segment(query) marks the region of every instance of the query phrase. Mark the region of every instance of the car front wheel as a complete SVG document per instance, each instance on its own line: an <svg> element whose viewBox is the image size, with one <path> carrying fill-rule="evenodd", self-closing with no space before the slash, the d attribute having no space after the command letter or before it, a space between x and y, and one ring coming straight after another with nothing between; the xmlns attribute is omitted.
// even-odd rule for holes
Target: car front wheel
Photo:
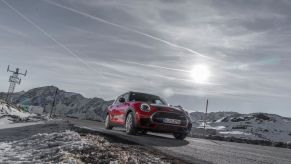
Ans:
<svg viewBox="0 0 291 164"><path fill-rule="evenodd" d="M126 124L125 129L126 127L126 133L132 135L136 134L136 130L134 126L134 116L132 112L131 112L127 115L126 120Z"/></svg>
<svg viewBox="0 0 291 164"><path fill-rule="evenodd" d="M110 118L109 113L106 117L105 122L105 129L111 130L113 128L110 124Z"/></svg>
<svg viewBox="0 0 291 164"><path fill-rule="evenodd" d="M176 139L180 140L184 140L187 136L187 134L181 133L175 133L173 134Z"/></svg>
<svg viewBox="0 0 291 164"><path fill-rule="evenodd" d="M146 135L148 131L146 130L142 130L141 133L142 135Z"/></svg>

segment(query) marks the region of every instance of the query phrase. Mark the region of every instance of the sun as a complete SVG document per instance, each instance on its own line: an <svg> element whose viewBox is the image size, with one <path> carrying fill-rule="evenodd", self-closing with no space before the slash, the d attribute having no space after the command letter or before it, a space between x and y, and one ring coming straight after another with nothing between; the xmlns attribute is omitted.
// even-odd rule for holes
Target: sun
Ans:
<svg viewBox="0 0 291 164"><path fill-rule="evenodd" d="M208 66L204 64L201 64L197 65L193 66L193 67L190 72L190 74L193 80L197 83L204 83L208 82L210 75L211 74Z"/></svg>

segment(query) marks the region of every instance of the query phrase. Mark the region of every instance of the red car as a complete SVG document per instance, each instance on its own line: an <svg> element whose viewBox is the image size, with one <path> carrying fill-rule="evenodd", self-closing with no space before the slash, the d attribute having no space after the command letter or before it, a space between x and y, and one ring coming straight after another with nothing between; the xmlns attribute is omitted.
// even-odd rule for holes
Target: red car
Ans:
<svg viewBox="0 0 291 164"><path fill-rule="evenodd" d="M184 140L192 127L191 120L187 112L182 109L176 108L168 105L165 100L157 96L149 94L134 92L128 92L118 97L113 104L109 106L105 122L105 129L111 129L116 126L121 126L126 128L126 133L133 135L139 132L145 134L149 131L161 132L168 133L172 133L176 139Z"/></svg>

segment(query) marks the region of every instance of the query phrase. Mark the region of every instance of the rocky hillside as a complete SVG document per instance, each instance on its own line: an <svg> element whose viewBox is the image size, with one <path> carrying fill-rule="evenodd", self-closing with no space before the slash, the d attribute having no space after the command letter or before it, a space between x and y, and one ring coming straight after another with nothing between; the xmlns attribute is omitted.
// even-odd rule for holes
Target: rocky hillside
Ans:
<svg viewBox="0 0 291 164"><path fill-rule="evenodd" d="M291 118L288 118L273 114L261 113L241 114L233 112L214 112L208 114L206 128L216 130L216 135L223 136L233 137L237 138L255 140L263 140L275 142L291 142ZM196 128L201 128L205 125L203 123L204 113L200 112L194 112L190 114L192 118L193 123Z"/></svg>
<svg viewBox="0 0 291 164"><path fill-rule="evenodd" d="M256 140L278 141L283 142L291 142L291 118L280 117L279 115L263 113L242 114L235 112L213 112L208 114L207 119L207 129L211 129L211 134L215 134L221 136L233 137L245 139ZM106 111L109 105L113 104L113 100L109 102L99 98L86 98L79 94L60 90L57 95L56 100L56 114L84 119L103 121L106 115ZM12 95L13 103L18 105L42 107L45 113L49 113L52 108L52 105L56 88L52 86L47 86L33 89L26 92L19 92ZM203 127L204 112L193 112L189 114L192 118L194 130L198 130ZM0 99L6 99L6 93L0 93Z"/></svg>
<svg viewBox="0 0 291 164"><path fill-rule="evenodd" d="M98 98L86 98L79 94L75 93L67 92L59 89L56 99L56 108L55 113L61 115L76 117L83 119L87 119L94 120L103 121L105 116L107 107L113 103L113 101L106 101L102 99ZM30 91L24 92L24 91L16 93L12 95L12 100L14 104L24 105L29 106L40 106L44 108L44 112L49 113L52 107L55 92L57 88L53 86L45 86L47 87L42 87L29 90ZM7 93L0 93L0 99L5 99Z"/></svg>

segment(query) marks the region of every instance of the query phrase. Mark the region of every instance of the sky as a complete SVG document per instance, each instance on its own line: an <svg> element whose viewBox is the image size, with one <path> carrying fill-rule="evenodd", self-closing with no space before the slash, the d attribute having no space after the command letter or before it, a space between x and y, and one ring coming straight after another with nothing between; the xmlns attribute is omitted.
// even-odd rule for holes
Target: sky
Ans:
<svg viewBox="0 0 291 164"><path fill-rule="evenodd" d="M37 87L54 85L63 90L80 93L86 97L99 97L110 100L128 91L140 91L159 95L167 100L171 105L181 105L191 111L204 111L206 100L209 99L209 111L234 111L242 113L261 112L274 113L291 117L291 71L291 46L291 1L285 0L174 0L154 0L150 1L134 0L27 0L0 0L0 91L7 91L9 85L8 80L9 75L6 71L8 64L14 70L17 66L24 72L27 68L28 72L27 77L22 77L22 84L16 87L16 91L28 90Z"/></svg>

